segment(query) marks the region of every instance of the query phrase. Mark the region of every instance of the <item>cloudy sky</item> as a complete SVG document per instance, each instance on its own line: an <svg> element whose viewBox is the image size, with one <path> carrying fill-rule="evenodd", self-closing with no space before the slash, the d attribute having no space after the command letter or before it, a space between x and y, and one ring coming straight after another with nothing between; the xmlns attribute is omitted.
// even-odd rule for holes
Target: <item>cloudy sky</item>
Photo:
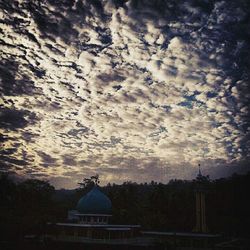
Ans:
<svg viewBox="0 0 250 250"><path fill-rule="evenodd" d="M204 173L214 177L226 176L235 171L240 173L249 170L249 104L250 100L249 81L250 55L250 5L247 0L218 1L214 0L135 0L131 1L119 0L13 0L1 2L1 45L1 107L0 120L1 134L0 169L23 177L48 179L57 187L73 188L83 178L98 173L101 178L101 184L128 181L147 182L152 180L166 182L173 178L193 178L197 172L197 164L201 164Z"/></svg>

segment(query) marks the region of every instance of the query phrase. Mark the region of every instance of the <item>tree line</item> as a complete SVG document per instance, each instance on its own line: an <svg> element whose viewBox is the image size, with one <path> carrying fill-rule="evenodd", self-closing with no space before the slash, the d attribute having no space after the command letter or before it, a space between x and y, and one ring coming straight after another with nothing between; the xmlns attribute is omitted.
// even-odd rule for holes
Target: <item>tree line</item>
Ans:
<svg viewBox="0 0 250 250"><path fill-rule="evenodd" d="M210 180L208 176L203 178L190 181L184 180L172 180L167 184L153 182L140 184L128 181L121 184L108 184L100 188L112 201L112 215L111 223L118 224L140 224L144 230L179 231L191 232L195 225L195 191L197 186L197 182L203 186L206 194L206 209L207 225L211 233L221 233L229 235L250 235L250 207L249 203L250 177L250 172L245 175L234 174L229 178L223 178L215 180ZM47 222L61 222L66 220L67 216L67 211L75 208L77 203L81 196L85 194L95 185L99 185L99 180L98 176L83 179L78 188L74 190L56 190L49 182L35 179L29 179L19 183L14 182L7 174L0 174L0 220L1 240L9 240L21 238L25 235L32 234L38 235L42 233Z"/></svg>

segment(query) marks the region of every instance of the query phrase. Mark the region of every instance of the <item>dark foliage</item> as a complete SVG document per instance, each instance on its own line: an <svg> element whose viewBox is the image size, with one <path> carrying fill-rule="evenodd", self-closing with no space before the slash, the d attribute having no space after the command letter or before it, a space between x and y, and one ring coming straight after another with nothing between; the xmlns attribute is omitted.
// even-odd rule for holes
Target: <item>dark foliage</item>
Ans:
<svg viewBox="0 0 250 250"><path fill-rule="evenodd" d="M101 188L103 192L107 194L112 201L113 209L113 215L111 223L132 224L141 224L144 229L168 231L192 231L195 224L195 198L194 193L199 183L203 182L206 195L206 210L207 222L210 232L214 233L218 232L226 235L241 236L245 236L249 235L250 215L249 195L250 185L250 172L246 175L239 175L235 174L230 178L212 181L205 177L203 180L183 181L185 180L173 180L166 184L158 183L154 182L141 184L126 182L121 185L109 184ZM81 188L74 190L56 190L48 182L34 179L25 181L20 183L16 183L6 174L0 175L0 222L1 236L2 240L14 240L19 239L28 234L38 235L42 233L47 222L52 222L65 221L68 210L74 209L79 198L88 191L91 185L81 185Z"/></svg>

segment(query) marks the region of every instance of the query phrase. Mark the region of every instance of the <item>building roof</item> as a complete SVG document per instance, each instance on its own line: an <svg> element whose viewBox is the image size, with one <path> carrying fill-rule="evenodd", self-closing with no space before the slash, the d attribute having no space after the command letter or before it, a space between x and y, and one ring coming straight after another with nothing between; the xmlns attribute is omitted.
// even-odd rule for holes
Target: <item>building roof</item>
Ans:
<svg viewBox="0 0 250 250"><path fill-rule="evenodd" d="M139 228L142 226L138 225L115 225L111 224L107 225L101 224L88 224L70 223L58 223L52 224L54 223L48 223L48 225L57 226L73 227L77 227L90 228L90 227L97 228L101 228L110 229L108 230L114 229L114 228L118 230L118 229L123 230L123 229L128 230L128 228Z"/></svg>
<svg viewBox="0 0 250 250"><path fill-rule="evenodd" d="M209 238L213 238L220 237L220 235L218 234L214 234L198 233L194 233L178 232L171 232L155 231L142 231L142 234L146 235L169 236L175 236L190 237L194 237Z"/></svg>
<svg viewBox="0 0 250 250"><path fill-rule="evenodd" d="M82 214L98 214L107 215L111 214L112 210L112 204L110 200L105 194L100 191L98 187L94 186L90 192L89 192L79 200L76 208L79 213Z"/></svg>

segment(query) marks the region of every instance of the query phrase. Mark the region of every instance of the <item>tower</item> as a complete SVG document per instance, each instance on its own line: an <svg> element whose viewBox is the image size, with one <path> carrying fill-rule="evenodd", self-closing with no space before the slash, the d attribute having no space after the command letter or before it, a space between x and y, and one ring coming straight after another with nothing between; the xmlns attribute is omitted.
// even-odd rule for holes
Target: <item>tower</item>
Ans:
<svg viewBox="0 0 250 250"><path fill-rule="evenodd" d="M208 232L208 229L206 223L206 219L205 200L205 189L204 182L206 178L201 174L200 163L199 166L199 172L196 178L195 196L196 202L196 225L193 231L196 232L204 233Z"/></svg>

